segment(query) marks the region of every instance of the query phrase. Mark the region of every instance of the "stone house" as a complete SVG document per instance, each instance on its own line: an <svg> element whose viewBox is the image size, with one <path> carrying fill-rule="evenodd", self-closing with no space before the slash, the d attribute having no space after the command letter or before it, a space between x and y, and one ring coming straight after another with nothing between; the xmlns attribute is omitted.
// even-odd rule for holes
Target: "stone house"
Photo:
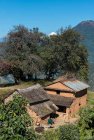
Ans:
<svg viewBox="0 0 94 140"><path fill-rule="evenodd" d="M44 88L47 92L48 93L51 100L59 107L59 111L63 112L69 115L69 116L73 116L78 112L80 108L86 105L87 99L87 89L89 86L89 85L74 78L68 78L60 77L60 78L56 80L51 84L47 86Z"/></svg>
<svg viewBox="0 0 94 140"><path fill-rule="evenodd" d="M22 96L28 100L27 110L30 116L33 118L34 122L38 122L37 121L39 122L46 119L46 118L50 116L51 113L55 113L58 109L58 107L52 102L44 89L38 84L35 85L25 89L17 89L13 92L7 97L4 100L5 103L7 103L11 100L13 99L13 95L18 94Z"/></svg>

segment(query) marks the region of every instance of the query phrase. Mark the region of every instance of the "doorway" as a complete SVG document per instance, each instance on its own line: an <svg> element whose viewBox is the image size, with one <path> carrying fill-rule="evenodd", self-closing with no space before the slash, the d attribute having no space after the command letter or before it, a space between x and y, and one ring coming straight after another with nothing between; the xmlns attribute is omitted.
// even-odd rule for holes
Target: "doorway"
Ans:
<svg viewBox="0 0 94 140"><path fill-rule="evenodd" d="M64 106L58 106L59 110L57 111L60 112L66 113L66 107Z"/></svg>

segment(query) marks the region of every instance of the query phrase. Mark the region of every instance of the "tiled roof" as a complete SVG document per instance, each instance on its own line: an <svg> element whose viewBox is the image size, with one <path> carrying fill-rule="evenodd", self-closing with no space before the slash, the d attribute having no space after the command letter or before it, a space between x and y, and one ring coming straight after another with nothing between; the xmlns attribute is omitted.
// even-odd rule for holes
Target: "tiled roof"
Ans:
<svg viewBox="0 0 94 140"><path fill-rule="evenodd" d="M47 115L48 115L53 112L57 110L58 110L58 108L50 99L50 98L44 89L38 84L35 85L25 89L17 89L16 91L24 97L29 101L30 107L37 115L41 117L41 118L46 116Z"/></svg>
<svg viewBox="0 0 94 140"><path fill-rule="evenodd" d="M25 89L17 89L18 92L29 101L30 104L34 104L35 103L49 100L49 98L45 90L38 84L35 85Z"/></svg>
<svg viewBox="0 0 94 140"><path fill-rule="evenodd" d="M58 95L55 95L49 94L50 99L56 104L56 105L69 107L72 103L74 99L75 98L70 97L66 97Z"/></svg>
<svg viewBox="0 0 94 140"><path fill-rule="evenodd" d="M57 108L56 106L53 102L49 100L49 101L44 102L39 104L33 105L30 107L33 111L37 113L37 115L41 117L41 118L45 117L45 116L50 114L55 111L58 110L58 106Z"/></svg>

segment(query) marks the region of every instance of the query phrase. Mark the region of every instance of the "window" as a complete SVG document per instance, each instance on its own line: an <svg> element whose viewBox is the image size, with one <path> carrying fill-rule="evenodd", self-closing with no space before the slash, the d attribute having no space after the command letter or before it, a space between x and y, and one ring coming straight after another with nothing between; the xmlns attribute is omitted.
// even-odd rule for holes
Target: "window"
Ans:
<svg viewBox="0 0 94 140"><path fill-rule="evenodd" d="M58 94L60 94L60 91L55 92Z"/></svg>

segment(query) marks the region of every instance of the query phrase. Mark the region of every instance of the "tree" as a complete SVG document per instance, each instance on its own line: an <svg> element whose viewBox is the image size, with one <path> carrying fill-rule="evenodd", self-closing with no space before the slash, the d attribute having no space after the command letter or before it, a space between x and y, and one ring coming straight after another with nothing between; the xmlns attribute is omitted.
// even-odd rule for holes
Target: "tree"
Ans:
<svg viewBox="0 0 94 140"><path fill-rule="evenodd" d="M80 133L81 139L82 140L93 140L94 138L94 105L92 106L88 106L85 108L81 109L81 110L79 114L80 114L80 119L78 125Z"/></svg>
<svg viewBox="0 0 94 140"><path fill-rule="evenodd" d="M57 56L59 56L58 62L61 63L58 65L60 65L62 70L64 71L62 72L69 73L73 73L78 77L82 79L87 79L88 71L88 62L87 57L88 59L88 54L86 48L82 45L80 43L81 39L82 39L79 33L78 33L72 29L70 28L68 28L62 31L56 36L51 37L51 39L53 42L53 44L55 47L56 48L54 52L56 53L53 53ZM61 50L59 51L56 50Z"/></svg>
<svg viewBox="0 0 94 140"><path fill-rule="evenodd" d="M69 29L64 32L62 36L61 34L64 45L62 46L64 46L63 50L64 54L64 61L63 59L64 64L64 68L66 72L71 72L76 74L76 76L78 76L84 79L87 79L87 75L88 67L87 63L88 63L87 59L88 55L86 48L82 45L80 45L81 38L80 34L75 31L74 30L69 28Z"/></svg>
<svg viewBox="0 0 94 140"><path fill-rule="evenodd" d="M54 53L54 48L48 47L47 48L43 48L42 53L41 51L41 56L42 58L45 62L44 68L44 72L46 76L46 79L54 79L54 74L55 76L58 72L59 66L58 60L57 62L56 57Z"/></svg>
<svg viewBox="0 0 94 140"><path fill-rule="evenodd" d="M54 78L55 75L59 73L63 73L68 75L69 74L73 74L78 78L82 79L87 80L88 72L88 63L87 59L88 55L86 48L82 45L80 44L81 38L80 34L73 30L74 29L68 28L64 30L62 28L57 35L55 35L48 37L48 44L45 44L47 45L43 47L43 51L42 49L40 55L45 61L45 65L44 69L45 73L46 74L48 79L53 78Z"/></svg>
<svg viewBox="0 0 94 140"><path fill-rule="evenodd" d="M78 78L87 80L88 70L88 63L87 59L88 55L86 48L82 45L80 43L81 39L82 39L80 35L77 32L70 28L64 29L66 30L61 29L58 33L57 35L50 36L50 37L40 32L39 32L38 28L33 28L32 30L20 25L19 26L15 26L13 30L9 32L9 33L6 38L6 41L8 46L8 50L6 54L6 59L11 63L12 67L15 67L22 70L25 74L35 75L36 78L37 73L42 72L44 72L46 76L47 79L54 79L54 77L58 74L65 73L63 74L68 74L72 73L73 74Z"/></svg>
<svg viewBox="0 0 94 140"><path fill-rule="evenodd" d="M11 68L11 65L5 61L3 60L1 60L0 63L0 75L8 74Z"/></svg>
<svg viewBox="0 0 94 140"><path fill-rule="evenodd" d="M6 38L6 42L7 42L8 49L6 57L6 59L8 59L12 66L15 67L19 68L26 74L31 74L36 73L42 70L43 64L44 63L42 59L38 56L37 51L36 47L37 48L40 45L42 33L38 32L38 28L34 28L33 30L29 30L29 29L21 25L17 26L15 26L12 31L9 32Z"/></svg>
<svg viewBox="0 0 94 140"><path fill-rule="evenodd" d="M13 140L35 140L36 138L35 132L34 132L33 128L32 121L29 117L26 110L27 101L22 97L20 96L15 96L13 101L11 101L7 104L0 104L0 140L8 140L6 139Z"/></svg>

